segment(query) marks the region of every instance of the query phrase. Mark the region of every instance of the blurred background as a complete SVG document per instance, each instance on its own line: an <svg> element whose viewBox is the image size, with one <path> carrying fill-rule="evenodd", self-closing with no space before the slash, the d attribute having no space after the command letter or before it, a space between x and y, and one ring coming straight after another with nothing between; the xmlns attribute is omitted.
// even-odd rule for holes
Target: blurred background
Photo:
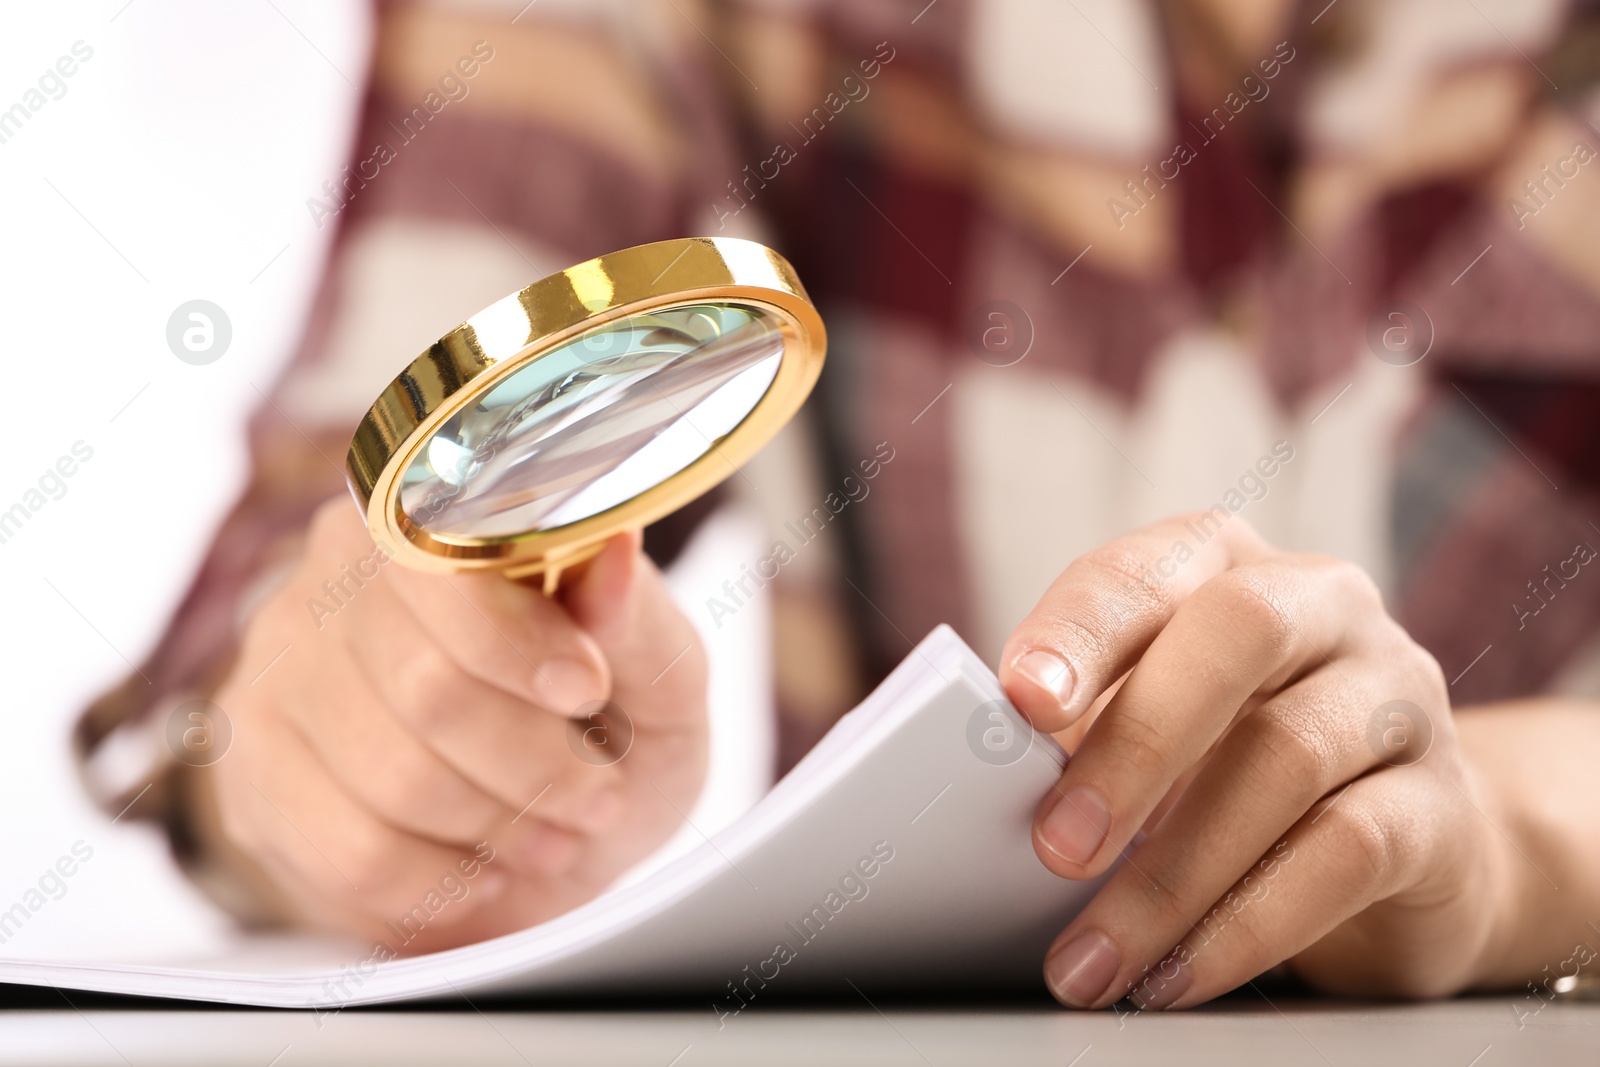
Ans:
<svg viewBox="0 0 1600 1067"><path fill-rule="evenodd" d="M0 481L4 749L0 749L0 903L10 903L79 840L95 852L64 893L0 948L6 956L168 954L217 946L231 925L172 865L152 784L169 713L225 664L252 585L279 557L273 538L342 487L330 466L368 402L414 354L465 317L547 272L626 245L696 233L768 241L795 263L829 323L829 365L805 416L717 495L650 536L713 655L716 744L712 786L694 818L709 831L731 819L937 622L950 622L988 659L1065 564L1107 538L1181 509L1246 519L1279 545L1351 557L1376 575L1392 610L1441 661L1458 704L1545 691L1600 694L1600 587L1577 546L1600 546L1600 190L1599 7L1556 0L910 0L556 0L393 4L112 0L103 4L9 6L0 17L0 183L9 206L3 283L13 458ZM783 543L792 559L753 596L725 591Z"/></svg>
<svg viewBox="0 0 1600 1067"><path fill-rule="evenodd" d="M8 417L17 451L0 498L14 505L80 440L94 453L47 503L0 546L7 728L0 779L6 848L3 895L10 904L79 839L95 853L66 892L3 947L7 955L83 954L113 944L135 952L210 943L226 923L171 865L161 831L149 825L110 825L81 787L68 738L80 710L149 655L249 472L243 424L294 352L329 239L306 219L303 197L343 164L359 98L329 61L359 80L366 66L373 21L363 6L287 2L239 8L135 2L7 7L0 48L8 109L64 57L93 50L46 105L20 123L0 146L0 186L11 205L1 288L11 341L4 365L19 394ZM234 333L225 358L203 368L178 361L166 343L166 322L177 305L200 297L225 307Z"/></svg>

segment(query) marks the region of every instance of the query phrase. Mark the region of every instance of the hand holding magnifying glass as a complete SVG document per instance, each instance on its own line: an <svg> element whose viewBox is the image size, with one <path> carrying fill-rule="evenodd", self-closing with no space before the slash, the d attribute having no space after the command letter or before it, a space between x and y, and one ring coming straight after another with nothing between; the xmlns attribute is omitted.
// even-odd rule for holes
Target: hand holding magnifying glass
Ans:
<svg viewBox="0 0 1600 1067"><path fill-rule="evenodd" d="M236 728L230 754L195 778L197 833L241 887L282 917L395 944L395 928L420 902L449 899L402 950L421 951L479 940L545 920L588 899L675 831L703 783L707 758L706 661L694 629L639 546L638 529L717 484L782 426L803 400L822 363L823 329L787 263L751 242L690 240L633 248L543 279L472 318L419 356L374 404L350 448L349 475L362 514L336 499L319 512L298 567L251 616L237 668L215 697ZM304 606L345 563L371 555L374 542L404 567L386 566L332 618L313 617ZM544 594L498 576L539 576Z"/></svg>

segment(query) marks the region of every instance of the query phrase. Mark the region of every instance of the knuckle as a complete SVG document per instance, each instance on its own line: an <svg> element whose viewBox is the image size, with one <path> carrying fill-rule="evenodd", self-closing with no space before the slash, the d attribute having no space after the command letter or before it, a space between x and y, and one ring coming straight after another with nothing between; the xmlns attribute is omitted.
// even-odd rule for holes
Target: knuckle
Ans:
<svg viewBox="0 0 1600 1067"><path fill-rule="evenodd" d="M1270 544L1243 514L1227 511L1219 505L1209 508L1194 509L1178 514L1155 527L1167 538L1185 539L1193 536L1193 529L1216 529L1219 542L1237 549L1261 550L1270 548Z"/></svg>
<svg viewBox="0 0 1600 1067"><path fill-rule="evenodd" d="M1432 698L1431 706L1445 708L1450 706L1449 685L1442 667L1434 656L1402 630L1409 665L1422 689Z"/></svg>
<svg viewBox="0 0 1600 1067"><path fill-rule="evenodd" d="M1166 584L1148 565L1141 554L1133 550L1129 545L1119 542L1112 542L1100 546L1079 557L1076 563L1084 568L1111 579L1123 593L1149 602L1164 603L1171 595Z"/></svg>
<svg viewBox="0 0 1600 1067"><path fill-rule="evenodd" d="M1093 591L1093 610L1104 622L1121 625L1132 619L1164 612L1171 606L1173 594L1166 584L1148 565L1140 554L1123 544L1113 542L1090 551L1073 562L1069 569L1088 579L1088 588ZM1095 636L1096 646L1105 644L1105 636Z"/></svg>
<svg viewBox="0 0 1600 1067"><path fill-rule="evenodd" d="M1233 518L1228 525L1235 531L1235 535L1242 542L1266 544L1266 540L1246 516L1235 514Z"/></svg>
<svg viewBox="0 0 1600 1067"><path fill-rule="evenodd" d="M1229 571L1212 579L1202 590L1205 597L1224 618L1229 625L1250 636L1254 642L1267 646L1276 651L1284 651L1291 647L1297 637L1296 628L1267 568L1249 567Z"/></svg>
<svg viewBox="0 0 1600 1067"><path fill-rule="evenodd" d="M1170 761L1167 743L1157 728L1148 722L1127 715L1107 720L1102 751L1106 756L1130 769L1134 774L1144 778L1160 777Z"/></svg>
<svg viewBox="0 0 1600 1067"><path fill-rule="evenodd" d="M1394 858L1390 835L1377 814L1355 803L1337 803L1325 810L1322 817L1335 854L1342 857L1342 862L1360 886L1382 885L1393 866Z"/></svg>
<svg viewBox="0 0 1600 1067"><path fill-rule="evenodd" d="M250 619L246 633L254 646L246 662L258 662L257 656L271 657L272 652L262 652L259 647L277 643L277 647L290 643L307 631L317 631L319 619L307 609L305 592L312 586L298 587L287 584L267 597Z"/></svg>
<svg viewBox="0 0 1600 1067"><path fill-rule="evenodd" d="M1387 618L1384 631L1378 643L1369 653L1377 671L1388 681L1390 695L1403 695L1418 705L1427 716L1436 737L1453 737L1455 729L1449 683L1443 668L1434 655L1421 645L1397 622Z"/></svg>
<svg viewBox="0 0 1600 1067"><path fill-rule="evenodd" d="M459 672L485 679L504 678L511 672L534 673L534 663L539 662L551 654L553 646L546 636L538 632L518 634L512 631L508 625L499 627L509 633L516 644L510 645L497 635L494 642L484 641L469 642L459 650Z"/></svg>
<svg viewBox="0 0 1600 1067"><path fill-rule="evenodd" d="M414 829L432 826L438 822L438 813L444 809L447 791L436 767L420 752L394 751L372 760L365 788L373 804L392 821Z"/></svg>
<svg viewBox="0 0 1600 1067"><path fill-rule="evenodd" d="M1247 875L1215 903L1207 918L1215 922L1218 917L1223 919L1215 934L1223 938L1231 956L1237 960L1250 961L1247 966L1265 970L1280 958L1281 953L1271 930L1256 921L1248 912L1250 906L1266 898L1256 893L1250 883L1251 876Z"/></svg>
<svg viewBox="0 0 1600 1067"><path fill-rule="evenodd" d="M1193 526L1210 515L1209 511L1202 509L1190 509L1176 514L1168 519L1156 524L1151 530L1160 534L1166 538L1180 536Z"/></svg>
<svg viewBox="0 0 1600 1067"><path fill-rule="evenodd" d="M431 643L425 643L410 651L395 681L406 716L424 732L431 733L449 726L455 705L462 691L463 675L460 669L444 650Z"/></svg>
<svg viewBox="0 0 1600 1067"><path fill-rule="evenodd" d="M1137 885L1144 906L1139 910L1146 916L1143 926L1165 929L1187 927L1192 920L1197 904L1186 897L1180 888L1186 880L1182 872L1164 864L1145 865L1143 877L1130 881L1130 885Z"/></svg>
<svg viewBox="0 0 1600 1067"><path fill-rule="evenodd" d="M1351 561L1339 557L1319 556L1315 558L1327 575L1335 591L1347 602L1383 611L1383 597L1377 582L1366 569Z"/></svg>
<svg viewBox="0 0 1600 1067"><path fill-rule="evenodd" d="M1366 568L1346 558L1320 553L1309 552L1291 554L1286 558L1289 565L1311 577L1316 583L1317 595L1327 597L1344 609L1357 608L1367 616L1388 617L1382 592L1377 582Z"/></svg>
<svg viewBox="0 0 1600 1067"><path fill-rule="evenodd" d="M1244 758L1252 768L1258 781L1275 795L1294 797L1303 809L1308 807L1325 792L1333 759L1325 732L1319 725L1318 716L1305 710L1268 705L1244 720L1240 727Z"/></svg>
<svg viewBox="0 0 1600 1067"><path fill-rule="evenodd" d="M370 887L374 890L391 884L399 868L397 852L391 841L379 833L368 831L353 834L334 857L337 869L343 873L343 878L336 874L327 882L342 893L361 892L363 887Z"/></svg>

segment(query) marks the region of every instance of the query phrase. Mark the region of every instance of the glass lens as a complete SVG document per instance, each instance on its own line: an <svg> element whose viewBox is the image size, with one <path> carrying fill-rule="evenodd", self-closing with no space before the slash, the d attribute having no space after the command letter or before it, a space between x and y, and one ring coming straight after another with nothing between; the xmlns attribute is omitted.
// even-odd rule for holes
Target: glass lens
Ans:
<svg viewBox="0 0 1600 1067"><path fill-rule="evenodd" d="M623 503L690 465L736 427L764 396L781 362L784 341L774 314L746 305L707 303L636 315L586 333L512 374L442 426L413 460L401 487L400 503L408 518L433 536L468 538L508 537L567 525Z"/></svg>

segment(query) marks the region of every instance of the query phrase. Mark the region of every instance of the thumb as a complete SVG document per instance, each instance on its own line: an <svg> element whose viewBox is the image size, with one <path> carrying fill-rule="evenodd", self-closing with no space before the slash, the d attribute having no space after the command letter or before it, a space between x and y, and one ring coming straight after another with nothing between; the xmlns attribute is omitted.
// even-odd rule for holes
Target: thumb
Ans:
<svg viewBox="0 0 1600 1067"><path fill-rule="evenodd" d="M641 530L629 530L609 538L599 554L580 566L574 580L563 586L562 601L572 619L607 650L627 641L632 630L639 597L640 572L646 564L642 551L643 538Z"/></svg>
<svg viewBox="0 0 1600 1067"><path fill-rule="evenodd" d="M567 610L576 623L597 642L612 668L613 701L631 710L651 708L666 721L703 704L706 666L705 655L695 628L675 603L662 575L642 550L642 534L633 531L613 537L563 594Z"/></svg>

